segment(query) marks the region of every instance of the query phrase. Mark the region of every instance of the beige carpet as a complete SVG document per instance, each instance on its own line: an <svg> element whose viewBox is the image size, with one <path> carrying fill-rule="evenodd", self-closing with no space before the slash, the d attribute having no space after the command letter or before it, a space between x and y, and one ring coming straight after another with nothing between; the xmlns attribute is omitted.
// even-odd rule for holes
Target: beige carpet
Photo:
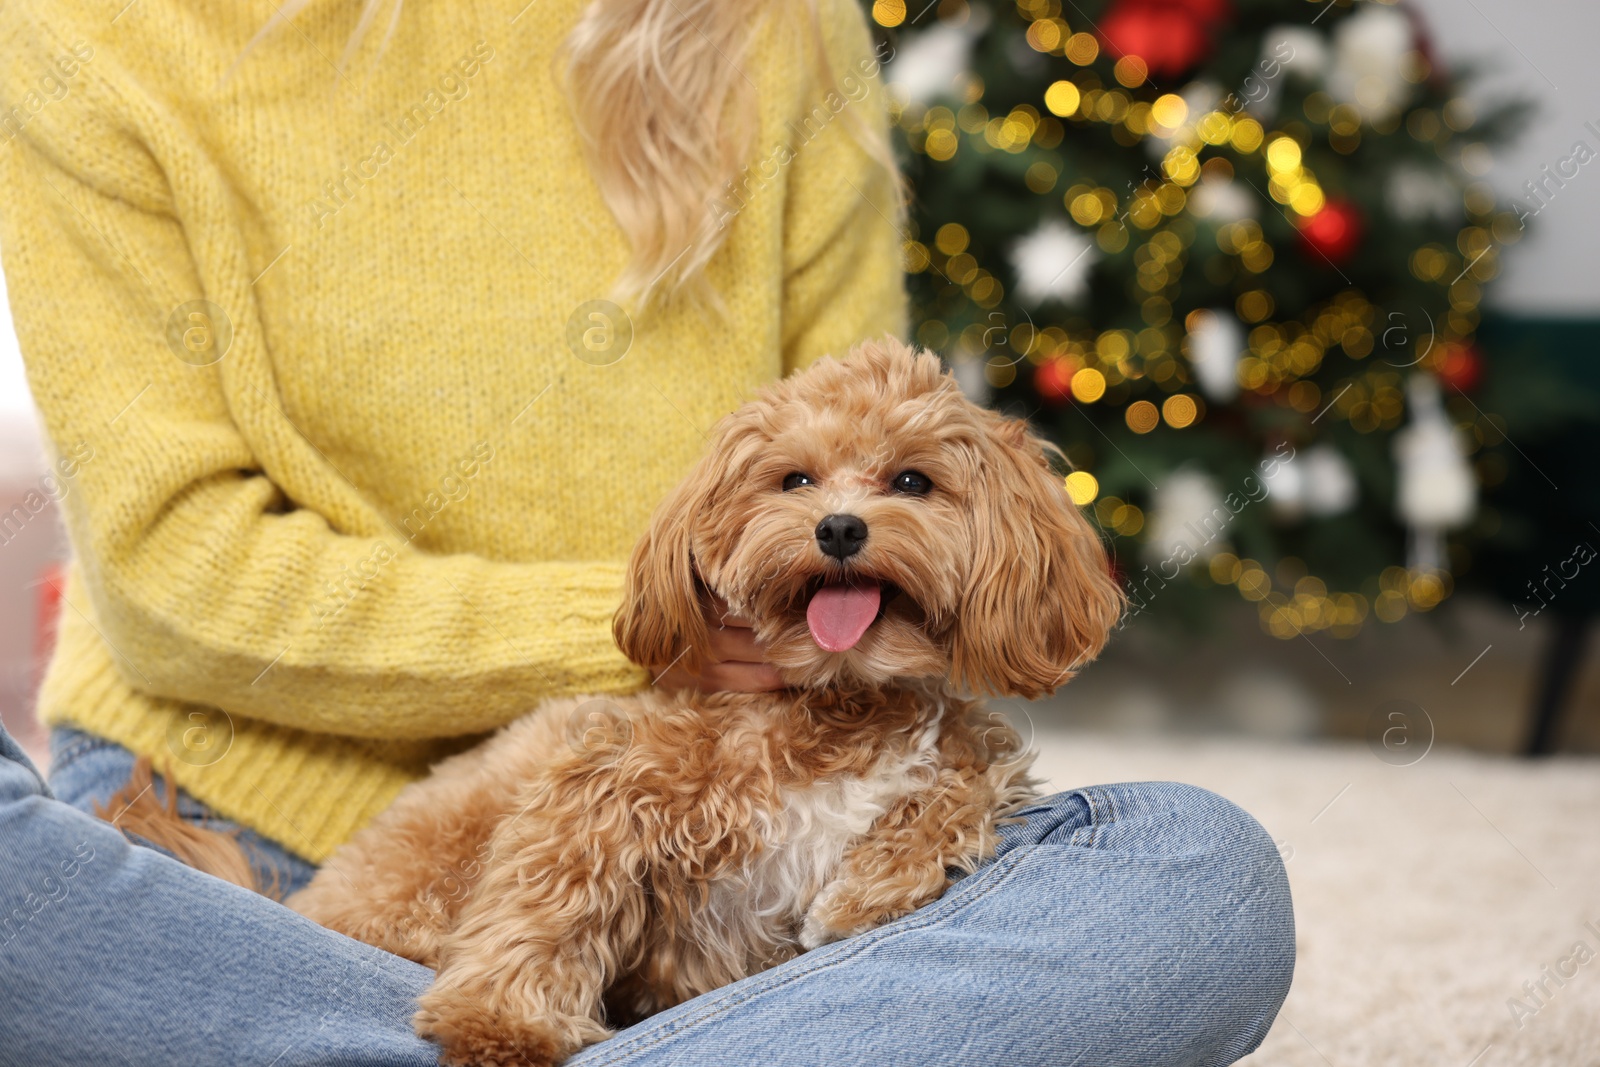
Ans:
<svg viewBox="0 0 1600 1067"><path fill-rule="evenodd" d="M1362 744L1273 744L1240 740L1130 737L1041 732L1041 769L1058 788L1108 781L1168 779L1194 783L1226 795L1254 814L1281 845L1295 898L1299 955L1294 984L1284 1010L1260 1050L1243 1062L1251 1067L1493 1067L1600 1064L1600 759L1567 759L1530 763L1436 748L1411 767L1387 766ZM1514 1017L1512 997L1525 1005Z"/></svg>

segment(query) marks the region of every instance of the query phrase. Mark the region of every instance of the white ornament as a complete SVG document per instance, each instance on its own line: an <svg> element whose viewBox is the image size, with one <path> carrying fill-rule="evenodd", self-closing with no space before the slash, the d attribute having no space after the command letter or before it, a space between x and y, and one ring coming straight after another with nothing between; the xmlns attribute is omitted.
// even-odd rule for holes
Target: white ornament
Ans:
<svg viewBox="0 0 1600 1067"><path fill-rule="evenodd" d="M1188 355L1198 386L1207 399L1217 403L1226 403L1238 394L1237 366L1246 344L1244 327L1230 309L1216 308L1199 314L1193 328L1188 335Z"/></svg>
<svg viewBox="0 0 1600 1067"><path fill-rule="evenodd" d="M1253 194L1244 183L1228 178L1208 177L1195 186L1188 199L1189 210L1196 216L1213 220L1219 224L1234 222L1248 218L1253 219L1257 217L1258 197Z"/></svg>
<svg viewBox="0 0 1600 1067"><path fill-rule="evenodd" d="M907 34L902 38L895 56L885 69L885 83L903 102L924 106L938 98L959 95L963 90L968 76L973 42L989 21L974 8L974 14L962 22L941 21L922 31Z"/></svg>
<svg viewBox="0 0 1600 1067"><path fill-rule="evenodd" d="M1284 457L1268 457L1276 462L1272 475L1265 478L1268 502L1275 514L1286 521L1298 521L1305 513L1307 480L1306 463L1296 452ZM1265 468L1268 461L1264 460L1260 467Z"/></svg>
<svg viewBox="0 0 1600 1067"><path fill-rule="evenodd" d="M1160 486L1153 491L1145 552L1152 561L1173 561L1181 567L1197 560L1208 560L1227 547L1226 532L1234 514L1227 506L1213 479L1198 468L1186 467L1174 471L1163 478Z"/></svg>
<svg viewBox="0 0 1600 1067"><path fill-rule="evenodd" d="M1412 222L1434 219L1447 223L1458 221L1461 214L1462 190L1442 169L1424 168L1411 163L1401 163L1394 168L1387 183L1387 198L1389 209L1397 218Z"/></svg>
<svg viewBox="0 0 1600 1067"><path fill-rule="evenodd" d="M1259 60L1236 92L1245 109L1265 125L1270 125L1276 117L1282 98L1281 83L1287 72L1295 72L1307 80L1315 81L1326 66L1328 54L1322 35L1310 27L1280 26L1266 32Z"/></svg>
<svg viewBox="0 0 1600 1067"><path fill-rule="evenodd" d="M1477 484L1460 434L1449 421L1443 409L1438 383L1431 374L1414 374L1406 384L1412 423L1395 434L1394 447L1398 470L1397 514L1413 531L1410 566L1415 570L1436 570L1444 568L1443 531L1467 524L1477 511Z"/></svg>
<svg viewBox="0 0 1600 1067"><path fill-rule="evenodd" d="M1204 80L1197 80L1184 87L1180 94L1187 108L1185 124L1192 126L1203 115L1217 108L1224 98L1224 92L1221 86L1215 82Z"/></svg>
<svg viewBox="0 0 1600 1067"><path fill-rule="evenodd" d="M1018 281L1016 297L1025 304L1035 305L1050 300L1070 302L1080 299L1087 293L1089 269L1097 258L1092 240L1079 230L1060 220L1050 220L1040 224L1036 229L1016 242L1009 253Z"/></svg>
<svg viewBox="0 0 1600 1067"><path fill-rule="evenodd" d="M1266 481L1268 500L1275 514L1287 521L1299 521L1303 516L1328 517L1347 511L1355 502L1358 488L1353 470L1343 455L1330 445L1323 444L1285 457L1271 457L1275 462L1275 471Z"/></svg>
<svg viewBox="0 0 1600 1067"><path fill-rule="evenodd" d="M1264 37L1260 63L1263 70L1272 71L1274 63L1281 69L1314 81L1322 76L1329 63L1329 51L1322 33L1308 26L1281 25L1268 30Z"/></svg>
<svg viewBox="0 0 1600 1067"><path fill-rule="evenodd" d="M1334 34L1334 54L1327 80L1328 91L1337 101L1353 106L1369 121L1379 121L1391 117L1405 104L1412 90L1404 75L1405 58L1415 47L1414 32L1409 17L1395 7L1368 3L1356 14L1340 23Z"/></svg>
<svg viewBox="0 0 1600 1067"><path fill-rule="evenodd" d="M1305 454L1303 497L1306 511L1314 516L1328 517L1343 513L1353 506L1357 499L1358 487L1353 469L1343 454L1330 445L1324 444L1309 449Z"/></svg>
<svg viewBox="0 0 1600 1067"><path fill-rule="evenodd" d="M1399 471L1398 507L1401 518L1410 525L1448 529L1468 523L1476 512L1477 487L1460 434L1446 417L1435 377L1416 373L1406 384L1412 424L1397 432L1394 445Z"/></svg>

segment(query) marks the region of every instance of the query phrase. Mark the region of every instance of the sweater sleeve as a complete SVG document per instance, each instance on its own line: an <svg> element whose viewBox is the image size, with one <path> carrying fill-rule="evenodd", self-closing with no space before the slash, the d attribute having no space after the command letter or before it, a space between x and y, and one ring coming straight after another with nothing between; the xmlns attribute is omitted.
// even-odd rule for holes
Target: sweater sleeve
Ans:
<svg viewBox="0 0 1600 1067"><path fill-rule="evenodd" d="M861 5L855 0L822 0L818 6L830 78L812 78L799 115L792 120L793 175L789 184L784 248L785 282L782 315L784 369L787 374L829 354L841 356L855 343L889 333L905 337L908 317L902 250L904 224L897 173L886 165L890 139L880 70L887 53L874 49ZM873 138L881 148L868 150Z"/></svg>
<svg viewBox="0 0 1600 1067"><path fill-rule="evenodd" d="M518 563L418 551L291 423L278 404L264 329L253 309L252 280L265 264L247 264L225 183L152 101L87 71L74 80L72 114L40 114L0 149L0 239L15 324L33 392L61 469L72 468L62 505L90 601L77 609L98 629L128 683L146 692L307 730L374 738L440 737L485 730L507 722L549 694L633 690L646 680L613 646L609 620L622 590L622 562ZM184 330L220 328L181 309L202 298L231 322L231 346L217 362L184 346ZM8 96L41 55L61 54L72 42L46 35L4 63L0 86Z"/></svg>

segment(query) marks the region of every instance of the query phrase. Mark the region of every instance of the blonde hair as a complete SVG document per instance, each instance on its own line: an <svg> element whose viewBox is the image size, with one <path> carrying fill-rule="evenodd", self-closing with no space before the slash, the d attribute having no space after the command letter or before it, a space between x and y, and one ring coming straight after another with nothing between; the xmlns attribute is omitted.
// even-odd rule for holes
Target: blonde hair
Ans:
<svg viewBox="0 0 1600 1067"><path fill-rule="evenodd" d="M759 27L772 12L804 9L823 91L838 90L826 53L817 0L640 0L593 0L557 53L558 72L583 140L584 154L603 199L631 245L631 258L615 285L613 296L643 308L657 298L688 292L718 307L720 303L705 277L705 269L724 242L729 230L712 205L738 178L753 149L757 125L753 83L741 67ZM379 53L394 34L403 0L362 0L361 16L338 64L345 71L386 4L392 5ZM844 122L863 149L894 173L893 155L878 128L850 113ZM310 0L286 0L244 50L244 55L306 7Z"/></svg>

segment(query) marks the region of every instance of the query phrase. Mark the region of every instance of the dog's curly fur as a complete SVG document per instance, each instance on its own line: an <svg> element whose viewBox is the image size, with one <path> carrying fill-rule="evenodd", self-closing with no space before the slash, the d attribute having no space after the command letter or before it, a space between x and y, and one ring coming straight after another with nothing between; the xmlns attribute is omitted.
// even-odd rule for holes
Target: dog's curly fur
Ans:
<svg viewBox="0 0 1600 1067"><path fill-rule="evenodd" d="M1010 725L963 694L1038 695L1052 690L1098 653L1123 604L1098 537L1069 500L1042 443L1020 423L968 403L934 357L886 338L776 384L719 424L707 456L659 508L632 558L626 597L614 623L619 646L634 661L653 668L704 662L709 639L702 604L711 590L748 620L790 689L766 694L647 691L630 697L552 700L474 749L445 761L340 850L290 905L326 926L439 969L414 1018L418 1033L442 1044L446 1064L552 1064L625 1023L915 910L942 895L951 870L971 871L994 852L996 819L1036 795L1026 750ZM807 626L807 602L822 585L880 585L880 613L852 648L825 651ZM869 531L858 552L840 560L821 551L815 531L825 515L854 514ZM915 470L933 484L924 496L894 492L896 474Z"/></svg>

